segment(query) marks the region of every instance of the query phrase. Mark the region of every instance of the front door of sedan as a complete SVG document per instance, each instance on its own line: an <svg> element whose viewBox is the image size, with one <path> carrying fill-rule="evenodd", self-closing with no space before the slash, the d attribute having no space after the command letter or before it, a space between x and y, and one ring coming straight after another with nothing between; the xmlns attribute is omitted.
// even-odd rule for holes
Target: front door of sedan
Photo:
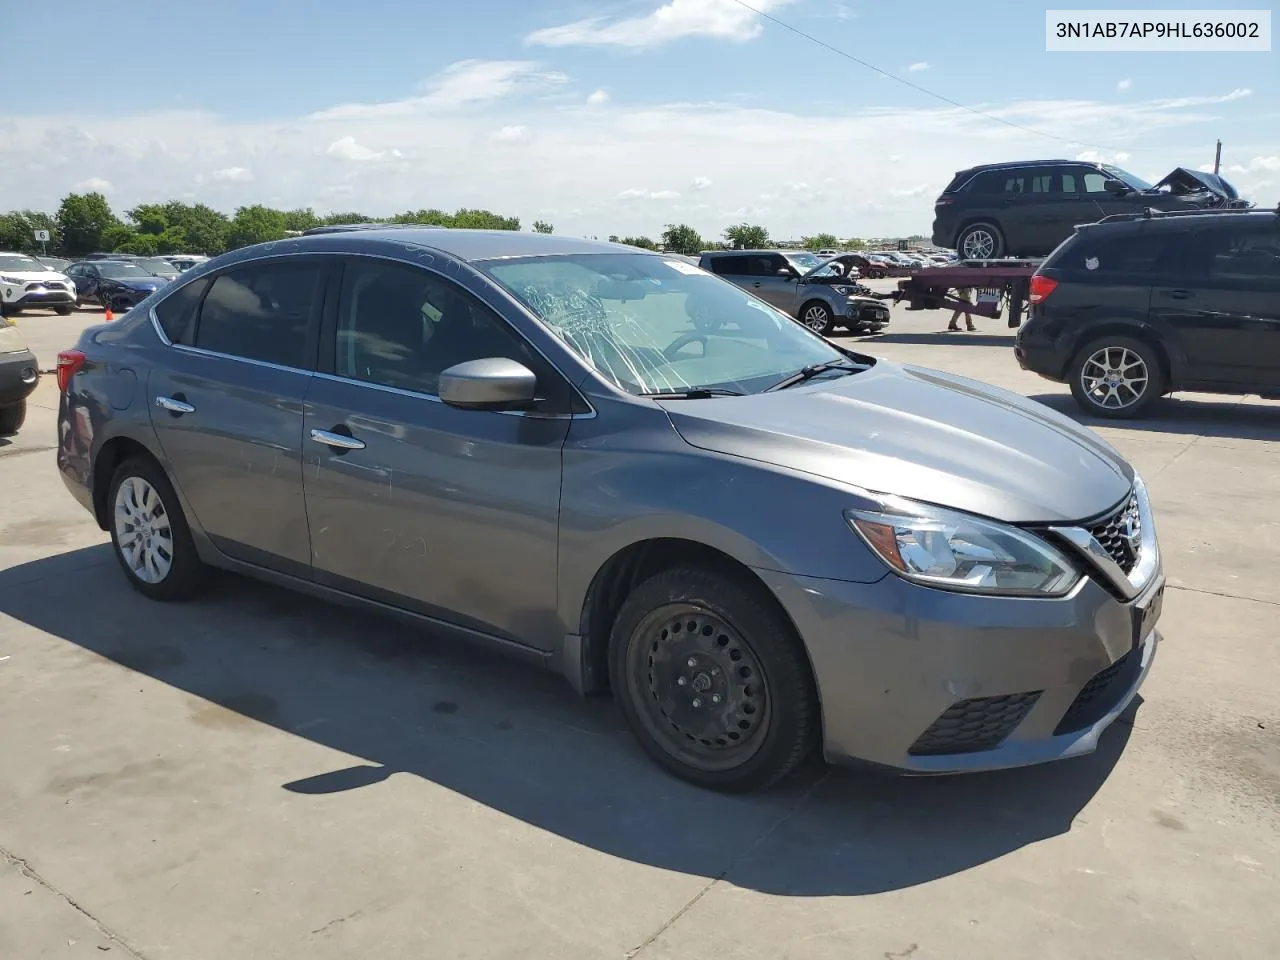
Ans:
<svg viewBox="0 0 1280 960"><path fill-rule="evenodd" d="M312 375L321 308L328 269L323 258L284 257L249 262L183 285L156 305L156 317L170 342L149 374L146 388L152 423L169 468L197 523L220 551L233 558L303 578L310 577L310 548L302 482L302 406Z"/></svg>
<svg viewBox="0 0 1280 960"><path fill-rule="evenodd" d="M548 650L563 636L555 612L562 448L570 425L567 384L507 323L452 281L418 266L354 257L346 263L336 310L325 326L318 373L306 400L305 490L317 582L508 640ZM540 405L520 413L457 409L437 398L438 373L459 362L495 356L516 359L538 374Z"/></svg>

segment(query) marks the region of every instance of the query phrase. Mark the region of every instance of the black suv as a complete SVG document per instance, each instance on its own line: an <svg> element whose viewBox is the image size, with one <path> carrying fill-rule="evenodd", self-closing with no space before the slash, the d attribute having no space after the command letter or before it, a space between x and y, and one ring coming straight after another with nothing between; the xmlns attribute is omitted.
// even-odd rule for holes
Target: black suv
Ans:
<svg viewBox="0 0 1280 960"><path fill-rule="evenodd" d="M1031 312L1016 337L1015 355L1021 366L1057 382L1068 382L1077 403L1091 415L1113 418L1141 416L1159 396L1178 390L1280 397L1280 214L1279 210L1124 215L1081 227L1045 260L1030 282Z"/></svg>
<svg viewBox="0 0 1280 960"><path fill-rule="evenodd" d="M1105 164L1060 160L981 165L958 172L936 201L932 240L938 246L957 250L962 259L1042 256L1053 250L1077 224L1094 222L1110 215L1138 212L1148 208L1166 211L1246 206L1230 183L1212 174L1178 168L1154 186L1119 168Z"/></svg>

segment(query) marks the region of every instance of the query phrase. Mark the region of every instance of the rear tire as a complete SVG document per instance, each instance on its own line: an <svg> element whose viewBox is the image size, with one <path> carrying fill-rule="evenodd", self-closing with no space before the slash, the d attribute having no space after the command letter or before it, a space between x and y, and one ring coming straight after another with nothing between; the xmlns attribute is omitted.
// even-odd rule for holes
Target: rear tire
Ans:
<svg viewBox="0 0 1280 960"><path fill-rule="evenodd" d="M15 435L24 423L27 409L27 404L25 399L15 403L0 407L0 436Z"/></svg>
<svg viewBox="0 0 1280 960"><path fill-rule="evenodd" d="M1081 409L1092 416L1110 419L1134 418L1146 415L1153 404L1167 391L1167 381L1161 360L1156 350L1145 342L1127 337L1115 335L1098 338L1086 345L1076 354L1068 368L1069 382L1073 397Z"/></svg>
<svg viewBox="0 0 1280 960"><path fill-rule="evenodd" d="M163 470L152 460L136 456L120 464L112 478L107 499L108 521L114 552L131 585L147 597L161 601L185 600L197 594L207 581L208 568L200 560L176 494Z"/></svg>
<svg viewBox="0 0 1280 960"><path fill-rule="evenodd" d="M792 626L760 588L712 570L691 567L666 570L639 584L621 606L610 636L609 666L612 689L627 724L648 755L671 774L697 785L727 791L747 791L766 787L785 777L810 753L817 738L818 704L806 653Z"/></svg>
<svg viewBox="0 0 1280 960"><path fill-rule="evenodd" d="M996 259L1003 256L1005 251L1005 240L998 226L989 222L978 222L966 226L957 237L956 247L961 259L974 260Z"/></svg>
<svg viewBox="0 0 1280 960"><path fill-rule="evenodd" d="M815 300L804 304L800 310L798 316L802 324L812 331L826 337L835 330L836 324L834 316L830 308L824 302Z"/></svg>

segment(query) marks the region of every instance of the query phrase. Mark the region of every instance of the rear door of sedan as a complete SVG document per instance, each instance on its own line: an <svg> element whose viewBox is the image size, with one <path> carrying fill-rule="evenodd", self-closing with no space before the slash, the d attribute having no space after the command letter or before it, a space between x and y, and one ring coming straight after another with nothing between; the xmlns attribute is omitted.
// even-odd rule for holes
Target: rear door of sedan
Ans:
<svg viewBox="0 0 1280 960"><path fill-rule="evenodd" d="M340 296L326 312L316 378L306 399L304 479L316 582L527 646L548 649L563 636L555 612L562 450L574 412L573 388L496 311L451 279L420 266L369 257L351 257L343 267ZM459 362L502 356L526 365L537 374L539 403L525 412L468 410L447 406L438 397L438 374Z"/></svg>
<svg viewBox="0 0 1280 960"><path fill-rule="evenodd" d="M302 484L303 402L312 377L322 304L333 258L286 256L243 262L183 285L156 305L154 316L169 345L148 376L148 401L157 438L177 484L197 522L218 549L229 557L295 576L309 577L311 555Z"/></svg>

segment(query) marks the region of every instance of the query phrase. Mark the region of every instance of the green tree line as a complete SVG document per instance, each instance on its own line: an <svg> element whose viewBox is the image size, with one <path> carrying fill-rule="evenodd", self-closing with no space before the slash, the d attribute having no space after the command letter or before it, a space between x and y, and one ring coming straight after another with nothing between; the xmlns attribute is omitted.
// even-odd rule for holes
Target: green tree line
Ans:
<svg viewBox="0 0 1280 960"><path fill-rule="evenodd" d="M425 223L458 228L520 230L520 219L478 209L460 209L451 214L439 209L421 209L384 217L353 211L321 216L309 208L281 210L261 205L241 206L230 216L205 205L175 201L140 204L116 216L102 193L68 194L54 214L28 210L0 213L0 249L40 254L43 245L49 254L75 257L92 252L116 252L143 255L194 253L212 256L246 245L281 239L294 232L324 225L366 222ZM47 246L34 239L36 230L48 230L51 238ZM553 226L538 220L534 229L549 234Z"/></svg>

